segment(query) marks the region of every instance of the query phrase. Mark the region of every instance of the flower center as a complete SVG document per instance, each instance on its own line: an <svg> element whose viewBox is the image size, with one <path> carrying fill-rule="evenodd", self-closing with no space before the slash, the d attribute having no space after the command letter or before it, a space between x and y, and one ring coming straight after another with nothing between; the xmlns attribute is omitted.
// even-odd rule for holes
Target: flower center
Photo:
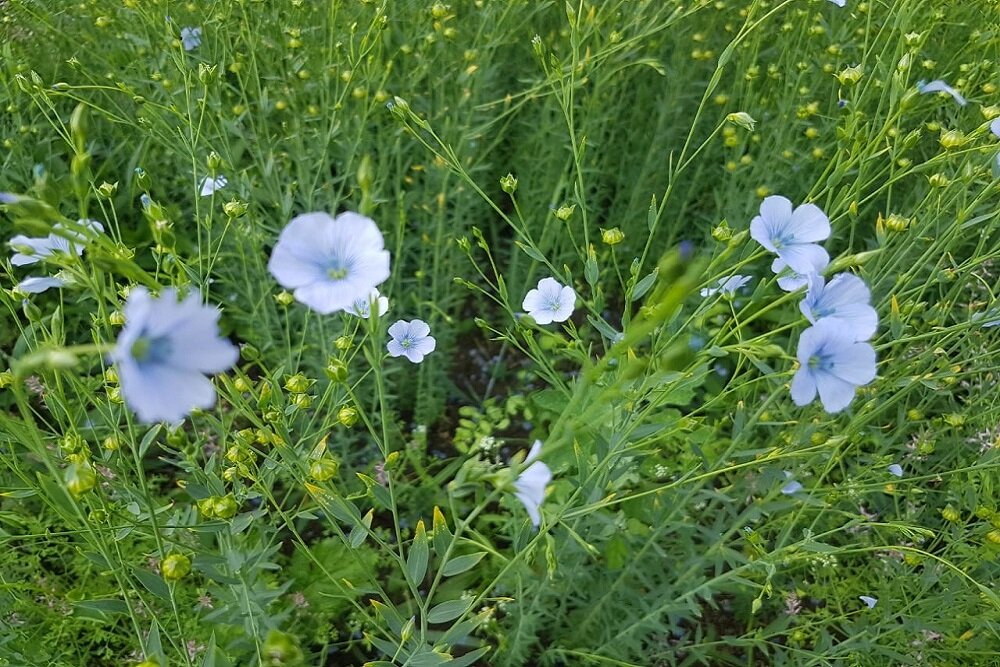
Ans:
<svg viewBox="0 0 1000 667"><path fill-rule="evenodd" d="M169 357L171 351L171 347L170 343L166 337L151 338L148 336L139 336L132 345L130 352L133 358L139 363L161 363Z"/></svg>
<svg viewBox="0 0 1000 667"><path fill-rule="evenodd" d="M333 280L342 280L346 278L348 274L348 270L346 267L338 266L333 266L328 269L327 272L328 277Z"/></svg>
<svg viewBox="0 0 1000 667"><path fill-rule="evenodd" d="M561 304L558 298L550 300L547 306L549 310L553 312L557 312L561 308Z"/></svg>
<svg viewBox="0 0 1000 667"><path fill-rule="evenodd" d="M413 340L408 336L401 339L400 344L404 349L410 349L413 345Z"/></svg>
<svg viewBox="0 0 1000 667"><path fill-rule="evenodd" d="M811 355L808 361L808 367L813 370L822 369L826 369L829 365L821 356L817 355Z"/></svg>

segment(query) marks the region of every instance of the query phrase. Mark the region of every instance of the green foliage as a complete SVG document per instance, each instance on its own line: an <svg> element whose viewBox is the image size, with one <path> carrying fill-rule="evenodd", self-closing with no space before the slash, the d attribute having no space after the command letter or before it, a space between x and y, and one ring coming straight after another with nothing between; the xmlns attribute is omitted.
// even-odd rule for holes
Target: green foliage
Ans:
<svg viewBox="0 0 1000 667"><path fill-rule="evenodd" d="M0 665L730 665L990 665L1000 640L1000 498L996 483L1000 437L998 306L998 144L988 122L1000 115L1000 31L994 2L777 0L676 0L388 2L219 0L213 2L0 0L0 190L21 196L0 208L3 241L91 217L106 227L81 256L54 256L30 268L0 268L0 468ZM793 405L788 392L803 320L797 293L782 293L747 226L768 193L819 204L832 221L831 264L868 282L878 314L878 375L840 415ZM106 354L120 331L129 287L194 291L222 309L221 330L241 347L237 367L215 379L218 404L174 425L137 424ZM392 257L388 315L371 320L310 312L275 283L266 266L279 231L298 213L347 210L376 219ZM577 292L576 312L566 323L541 326L522 316L524 294L549 275ZM429 321L438 349L417 366L383 353L389 319ZM514 492L537 463L523 459L535 439L551 472L537 530ZM698 294L737 272L755 277L734 297ZM27 275L65 279L65 288L29 295L14 288ZM945 79L970 101L918 92L917 81ZM198 26L202 44L186 51L180 30ZM201 197L202 180L219 176L227 186Z"/></svg>

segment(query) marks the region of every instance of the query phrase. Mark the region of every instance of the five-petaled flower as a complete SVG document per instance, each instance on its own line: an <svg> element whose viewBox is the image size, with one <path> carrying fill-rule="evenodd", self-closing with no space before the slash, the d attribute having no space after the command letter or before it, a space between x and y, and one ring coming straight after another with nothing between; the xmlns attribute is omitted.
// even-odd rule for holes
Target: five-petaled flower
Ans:
<svg viewBox="0 0 1000 667"><path fill-rule="evenodd" d="M761 203L760 214L751 220L750 235L767 250L774 253L795 273L808 275L822 271L830 261L826 250L816 243L829 237L831 229L828 218L818 206L810 203L803 204L793 209L791 201L782 196L769 196Z"/></svg>
<svg viewBox="0 0 1000 667"><path fill-rule="evenodd" d="M187 51L191 51L201 45L201 34L202 32L200 27L185 27L180 32L183 48Z"/></svg>
<svg viewBox="0 0 1000 667"><path fill-rule="evenodd" d="M126 320L110 358L117 364L122 396L141 421L147 423L159 421L179 422L194 408L210 408L216 400L215 388L205 374L219 373L231 368L238 358L237 347L219 335L218 324L220 313L217 308L201 305L199 293L193 292L180 302L175 289L165 289L159 298L153 298L144 287L135 287L130 292L123 310Z"/></svg>
<svg viewBox="0 0 1000 667"><path fill-rule="evenodd" d="M869 343L856 340L853 333L846 330L842 323L833 319L824 319L804 331L799 340L797 355L800 365L791 382L791 396L796 405L805 406L813 400L818 392L824 408L827 412L836 413L847 407L854 397L856 387L870 383L876 377L876 354Z"/></svg>
<svg viewBox="0 0 1000 667"><path fill-rule="evenodd" d="M878 318L877 312L870 304L870 291L862 279L849 273L837 274L828 284L820 274L812 276L807 294L800 304L800 310L809 321L814 324L822 320L835 320L858 341L869 340L877 330Z"/></svg>
<svg viewBox="0 0 1000 667"><path fill-rule="evenodd" d="M730 297L735 295L736 291L743 287L752 280L752 276L735 275L722 278L716 282L714 287L708 287L700 289L700 296L708 297L720 292L723 296Z"/></svg>
<svg viewBox="0 0 1000 667"><path fill-rule="evenodd" d="M391 337L386 346L391 357L405 356L411 363L419 363L423 361L424 357L434 351L436 347L436 339L430 335L430 326L425 322L418 319L410 321L399 320L389 327L388 332Z"/></svg>
<svg viewBox="0 0 1000 667"><path fill-rule="evenodd" d="M553 278L549 277L539 280L537 288L529 291L523 300L522 307L539 325L566 321L571 315L574 309L576 297L575 291L570 286L564 286Z"/></svg>
<svg viewBox="0 0 1000 667"><path fill-rule="evenodd" d="M544 500L546 488L552 478L552 473L549 467L542 461L536 460L541 451L542 445L541 440L536 440L530 450L523 464L528 467L523 468L514 483L515 489L515 495L525 507L533 524L537 528L540 524L540 506Z"/></svg>
<svg viewBox="0 0 1000 667"><path fill-rule="evenodd" d="M374 288L390 276L390 257L384 246L384 239L375 222L357 213L345 212L334 218L322 211L297 216L282 230L269 262L269 270L283 287L294 290L293 294L297 300L321 314L326 314L349 309L359 300L368 298Z"/></svg>
<svg viewBox="0 0 1000 667"><path fill-rule="evenodd" d="M385 296L381 296L378 289L373 289L369 295L357 300L345 310L350 314L365 319L370 319L372 312L371 304L376 304L378 317L385 315L389 308L389 304L388 300Z"/></svg>

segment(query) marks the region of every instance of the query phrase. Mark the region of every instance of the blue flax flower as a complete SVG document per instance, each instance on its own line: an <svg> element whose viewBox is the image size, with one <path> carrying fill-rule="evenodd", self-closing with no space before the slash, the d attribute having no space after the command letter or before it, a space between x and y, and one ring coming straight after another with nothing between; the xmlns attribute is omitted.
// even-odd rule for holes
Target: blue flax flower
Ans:
<svg viewBox="0 0 1000 667"><path fill-rule="evenodd" d="M716 282L714 287L708 287L700 290L701 297L708 297L718 293L728 297L735 295L736 291L743 287L752 280L752 276L735 275L722 278Z"/></svg>
<svg viewBox="0 0 1000 667"><path fill-rule="evenodd" d="M201 305L198 293L193 293L178 302L176 289L167 289L155 300L145 288L138 287L131 290L124 308L126 321L110 358L117 364L122 396L141 421L147 423L162 421L173 423L180 421L194 408L210 408L216 400L215 388L205 374L220 373L232 367L238 358L237 348L218 334L219 311L215 308Z"/></svg>
<svg viewBox="0 0 1000 667"><path fill-rule="evenodd" d="M350 314L365 319L370 319L372 312L372 306L375 305L378 317L384 316L389 308L389 303L387 297L381 295L378 289L373 289L368 296L357 300L349 307L345 310Z"/></svg>
<svg viewBox="0 0 1000 667"><path fill-rule="evenodd" d="M419 363L423 361L424 357L434 351L436 347L436 339L430 335L430 328L427 323L418 319L408 322L403 320L399 320L389 327L388 332L392 339L387 344L388 353L393 357L405 356L411 363Z"/></svg>
<svg viewBox="0 0 1000 667"><path fill-rule="evenodd" d="M541 451L542 445L541 440L536 440L530 450L524 462L527 467L523 468L514 484L516 490L515 495L525 507L533 524L536 528L540 525L540 507L544 500L546 488L552 478L552 471L544 462L536 460Z"/></svg>
<svg viewBox="0 0 1000 667"><path fill-rule="evenodd" d="M60 223L53 226L53 232L46 237L28 237L20 234L12 237L9 243L16 250L10 260L12 265L17 266L30 265L58 253L82 255L88 239L88 234L92 236L104 231L103 225L98 221L80 219L73 228Z"/></svg>
<svg viewBox="0 0 1000 667"><path fill-rule="evenodd" d="M270 272L283 287L294 290L295 299L323 315L350 309L360 300L368 299L373 289L390 276L390 257L384 246L384 239L375 222L357 213L345 212L334 218L323 212L298 215L282 230L268 265Z"/></svg>
<svg viewBox="0 0 1000 667"><path fill-rule="evenodd" d="M829 254L816 243L829 237L831 230L828 218L819 207L813 204L803 204L793 209L791 201L781 196L771 196L764 199L760 207L760 214L751 220L750 229L751 236L767 250L776 254L792 272L806 275L819 272L829 263Z"/></svg>
<svg viewBox="0 0 1000 667"><path fill-rule="evenodd" d="M183 48L187 51L192 51L201 45L202 41L201 37L202 31L200 27L184 27L180 32Z"/></svg>
<svg viewBox="0 0 1000 667"><path fill-rule="evenodd" d="M791 382L791 396L796 405L805 406L813 400L818 392L824 408L827 412L836 413L847 407L854 397L856 387L870 383L876 377L876 354L869 343L856 340L852 332L846 331L841 322L831 319L825 319L805 330L800 337L797 354L800 365Z"/></svg>
<svg viewBox="0 0 1000 667"><path fill-rule="evenodd" d="M564 286L553 278L549 277L542 279L537 283L537 287L528 291L522 303L522 308L540 325L566 321L572 314L575 305L576 295L572 287Z"/></svg>
<svg viewBox="0 0 1000 667"><path fill-rule="evenodd" d="M837 274L828 284L821 275L812 276L806 296L800 304L800 310L811 323L815 324L821 320L837 320L844 330L853 335L855 340L862 341L870 339L877 329L878 315L870 304L871 294L863 279L848 273Z"/></svg>

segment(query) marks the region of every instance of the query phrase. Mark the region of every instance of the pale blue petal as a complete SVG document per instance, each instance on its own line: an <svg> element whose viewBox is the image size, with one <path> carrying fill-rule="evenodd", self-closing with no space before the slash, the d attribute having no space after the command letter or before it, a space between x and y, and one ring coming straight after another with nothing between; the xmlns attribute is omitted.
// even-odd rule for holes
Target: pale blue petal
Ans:
<svg viewBox="0 0 1000 667"><path fill-rule="evenodd" d="M889 473L897 477L903 477L904 473L902 466L899 464L890 464L887 469Z"/></svg>
<svg viewBox="0 0 1000 667"><path fill-rule="evenodd" d="M388 333L393 339L400 340L405 337L409 329L408 322L399 319L388 328Z"/></svg>
<svg viewBox="0 0 1000 667"><path fill-rule="evenodd" d="M770 231L782 229L787 225L791 218L793 209L792 203L788 198L778 195L774 195L764 198L759 208L760 216L766 223Z"/></svg>
<svg viewBox="0 0 1000 667"><path fill-rule="evenodd" d="M404 354L409 361L413 363L421 363L423 360L425 355L415 346L412 345L408 348L404 348Z"/></svg>
<svg viewBox="0 0 1000 667"><path fill-rule="evenodd" d="M990 125L990 129L993 134L999 138L1000 138L1000 117L993 119Z"/></svg>
<svg viewBox="0 0 1000 667"><path fill-rule="evenodd" d="M840 378L828 372L816 371L813 375L820 398L825 410L830 413L838 413L847 407L853 399L855 394L855 384Z"/></svg>
<svg viewBox="0 0 1000 667"><path fill-rule="evenodd" d="M829 263L829 255L823 247L810 243L786 245L775 252L792 271L801 274L815 273L819 271Z"/></svg>
<svg viewBox="0 0 1000 667"><path fill-rule="evenodd" d="M422 355L428 355L436 349L436 339L430 335L416 340L412 344L412 348Z"/></svg>
<svg viewBox="0 0 1000 667"><path fill-rule="evenodd" d="M391 357L396 357L402 356L405 354L405 350L397 339L393 338L387 342L387 349Z"/></svg>
<svg viewBox="0 0 1000 667"><path fill-rule="evenodd" d="M811 371L807 367L803 366L798 369L793 377L790 388L791 394L793 401L796 405L801 407L807 405L814 400L817 392L816 384Z"/></svg>
<svg viewBox="0 0 1000 667"><path fill-rule="evenodd" d="M776 248L772 242L772 236L767 224L762 216L758 216L752 219L750 226L750 233L751 237L767 250L771 252L776 252Z"/></svg>
<svg viewBox="0 0 1000 667"><path fill-rule="evenodd" d="M828 367L829 372L841 379L855 385L866 385L876 377L876 354L871 345L865 342L852 342L830 351L830 363Z"/></svg>
<svg viewBox="0 0 1000 667"><path fill-rule="evenodd" d="M422 338L428 336L430 332L430 328L427 323L419 319L414 319L409 323L408 332L411 338Z"/></svg>
<svg viewBox="0 0 1000 667"><path fill-rule="evenodd" d="M122 395L128 405L143 423L163 421L174 422L181 420L195 408L210 408L215 403L215 390L210 381L198 372L176 369L161 365L141 366L132 362L119 364L118 372Z"/></svg>
<svg viewBox="0 0 1000 667"><path fill-rule="evenodd" d="M23 280L17 285L15 289L26 294L34 294L43 292L51 288L60 288L65 285L64 281L58 278L50 277L32 276Z"/></svg>
<svg viewBox="0 0 1000 667"><path fill-rule="evenodd" d="M879 599L866 595L862 595L858 598L870 609L875 607Z"/></svg>
<svg viewBox="0 0 1000 667"><path fill-rule="evenodd" d="M848 0L828 0L837 6L841 8L845 7L846 5L846 1Z"/></svg>
<svg viewBox="0 0 1000 667"><path fill-rule="evenodd" d="M784 485L781 489L781 493L787 495L792 495L802 490L803 489L803 485L797 481L790 481Z"/></svg>
<svg viewBox="0 0 1000 667"><path fill-rule="evenodd" d="M786 232L790 233L796 244L809 243L814 243L825 240L829 237L831 230L830 224L827 216L819 207L811 203L807 203L799 206L793 211L790 221L786 226Z"/></svg>

